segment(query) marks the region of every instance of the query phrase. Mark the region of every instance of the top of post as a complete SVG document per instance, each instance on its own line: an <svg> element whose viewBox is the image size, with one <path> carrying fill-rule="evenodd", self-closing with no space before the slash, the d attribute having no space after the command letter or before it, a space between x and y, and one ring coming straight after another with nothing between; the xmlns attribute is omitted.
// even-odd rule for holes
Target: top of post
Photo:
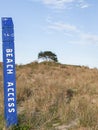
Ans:
<svg viewBox="0 0 98 130"><path fill-rule="evenodd" d="M1 18L2 22L2 27L13 27L13 22L11 17L3 17Z"/></svg>

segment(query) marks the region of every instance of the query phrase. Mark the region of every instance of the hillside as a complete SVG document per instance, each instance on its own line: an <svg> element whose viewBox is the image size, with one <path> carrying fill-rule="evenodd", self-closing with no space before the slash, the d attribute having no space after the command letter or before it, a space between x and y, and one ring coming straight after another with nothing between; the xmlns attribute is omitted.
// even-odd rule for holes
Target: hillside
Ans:
<svg viewBox="0 0 98 130"><path fill-rule="evenodd" d="M65 130L98 130L98 71L95 67L95 69L89 69L88 67L82 66L63 65L58 63L46 62L41 63L33 62L32 63L25 65L16 65L16 69L17 89L17 99L18 111L19 125L16 127L9 129L12 130ZM4 126L3 111L3 90L2 65L0 65L0 99L0 130L2 130Z"/></svg>

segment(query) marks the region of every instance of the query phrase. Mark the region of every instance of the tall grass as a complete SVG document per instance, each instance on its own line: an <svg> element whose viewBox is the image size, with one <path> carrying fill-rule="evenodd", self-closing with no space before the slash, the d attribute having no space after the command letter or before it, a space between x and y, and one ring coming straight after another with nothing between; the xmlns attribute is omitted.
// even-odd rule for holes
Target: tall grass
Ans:
<svg viewBox="0 0 98 130"><path fill-rule="evenodd" d="M55 124L56 125L66 125L70 124L70 123L75 120L79 120L78 121L77 125L72 128L69 129L72 130L81 130L85 129L90 130L97 130L98 126L98 86L97 88L98 82L98 70L96 69L89 69L88 67L64 65L57 63L48 62L40 63L34 62L36 63L32 63L25 65L18 66L16 67L17 73L17 95L18 111L19 123L17 127L14 127L10 129L17 130L50 130L56 130ZM2 116L0 117L3 117L3 115L1 112ZM0 102L4 102L2 101L4 100L0 101ZM2 110L3 112L3 108L2 106Z"/></svg>

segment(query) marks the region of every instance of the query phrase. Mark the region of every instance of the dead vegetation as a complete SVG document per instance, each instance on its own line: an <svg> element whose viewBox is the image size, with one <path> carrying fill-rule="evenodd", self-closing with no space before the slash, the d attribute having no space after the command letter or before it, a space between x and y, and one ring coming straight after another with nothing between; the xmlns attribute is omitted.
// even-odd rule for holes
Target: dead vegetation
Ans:
<svg viewBox="0 0 98 130"><path fill-rule="evenodd" d="M40 63L35 62L25 65L17 65L16 68L17 90L17 99L19 122L18 126L11 129L16 130L56 130L60 128L64 128L61 126L65 126L67 130L98 130L98 71L95 67L95 69L89 69L88 67L82 66L78 66L64 65L57 63L50 62L46 62ZM1 124L0 128L2 129L3 125L4 125L3 118L3 88L2 81L1 79L0 96L0 120ZM71 125L72 122L75 122L75 125ZM0 73L1 77L2 80L2 73ZM72 127L67 127L67 126L71 126Z"/></svg>

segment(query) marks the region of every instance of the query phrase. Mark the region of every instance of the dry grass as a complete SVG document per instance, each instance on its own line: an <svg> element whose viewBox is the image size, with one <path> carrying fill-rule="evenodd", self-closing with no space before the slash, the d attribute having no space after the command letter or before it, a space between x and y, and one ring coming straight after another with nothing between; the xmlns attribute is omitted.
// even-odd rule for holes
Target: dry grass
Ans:
<svg viewBox="0 0 98 130"><path fill-rule="evenodd" d="M98 130L98 76L98 70L96 69L90 69L87 67L64 65L57 63L48 62L40 63L35 62L25 65L21 65L16 67L17 77L17 99L19 115L19 124L18 128L12 128L14 129L33 130L56 130L57 126L62 125L69 125L72 121L77 120L78 120L78 124L67 130ZM3 105L0 106L1 117L3 117L2 113L3 111ZM0 96L2 97L3 95L3 91L1 87ZM0 103L3 104L3 100L4 99L0 98ZM3 127L3 123L2 121L2 125ZM56 127L54 126L57 125Z"/></svg>
<svg viewBox="0 0 98 130"><path fill-rule="evenodd" d="M4 125L4 115L3 117L4 113L3 115L4 111L3 113L4 108L3 108L4 106L3 103L4 105L3 101L4 103L3 99L4 101L3 96L4 96L3 91L3 82L2 78L3 80L2 74L3 70L2 72L2 64L0 62L0 130L2 130L2 129Z"/></svg>

